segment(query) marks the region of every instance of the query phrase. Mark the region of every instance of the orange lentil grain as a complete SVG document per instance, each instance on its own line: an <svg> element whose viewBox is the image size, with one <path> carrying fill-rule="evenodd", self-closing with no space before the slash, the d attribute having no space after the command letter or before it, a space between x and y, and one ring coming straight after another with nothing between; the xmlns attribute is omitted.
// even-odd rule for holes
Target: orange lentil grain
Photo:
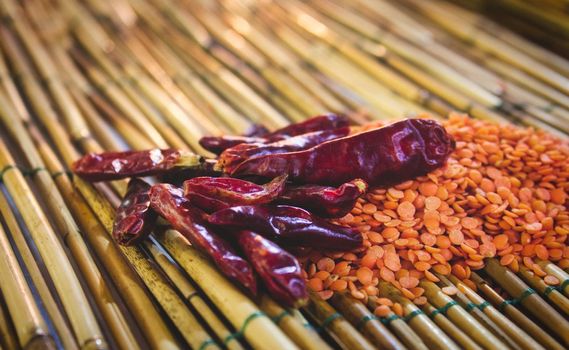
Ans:
<svg viewBox="0 0 569 350"><path fill-rule="evenodd" d="M329 289L335 291L342 291L346 289L348 284L347 281L340 279L338 279L330 284Z"/></svg>
<svg viewBox="0 0 569 350"><path fill-rule="evenodd" d="M441 289L443 293L450 296L454 295L458 293L458 289L456 287L452 286L446 286Z"/></svg>
<svg viewBox="0 0 569 350"><path fill-rule="evenodd" d="M374 315L378 317L387 317L390 313L391 315L391 310L389 306L385 305L380 305L376 307L374 311Z"/></svg>
<svg viewBox="0 0 569 350"><path fill-rule="evenodd" d="M393 312L400 317L404 316L403 315L403 308L401 304L399 303L394 303L393 307Z"/></svg>
<svg viewBox="0 0 569 350"><path fill-rule="evenodd" d="M558 285L560 282L558 278L554 276L550 275L548 275L544 277L544 282L549 285Z"/></svg>
<svg viewBox="0 0 569 350"><path fill-rule="evenodd" d="M415 215L416 209L414 205L410 202L403 202L398 206L397 211L398 215L402 218L411 218Z"/></svg>

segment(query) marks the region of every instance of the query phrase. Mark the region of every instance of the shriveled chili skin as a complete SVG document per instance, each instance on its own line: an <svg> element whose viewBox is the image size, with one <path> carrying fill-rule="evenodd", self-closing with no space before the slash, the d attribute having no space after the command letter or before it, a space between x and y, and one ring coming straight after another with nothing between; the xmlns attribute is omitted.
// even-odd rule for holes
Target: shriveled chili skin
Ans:
<svg viewBox="0 0 569 350"><path fill-rule="evenodd" d="M379 128L326 142L303 151L255 157L240 163L237 167L225 170L232 176L255 175L271 178L284 173L289 174L289 180L299 183L312 183L336 185L349 181L357 176L373 186L396 183L425 174L443 165L455 147L454 140L437 121L423 119L407 119Z"/></svg>
<svg viewBox="0 0 569 350"><path fill-rule="evenodd" d="M342 217L349 213L354 207L359 197L366 192L368 187L366 182L361 179L356 179L343 184L337 188L333 187L313 185L287 186L284 192L276 199L276 203L301 207L321 217L334 218Z"/></svg>
<svg viewBox="0 0 569 350"><path fill-rule="evenodd" d="M302 122L289 125L285 127L269 133L265 133L263 129L259 128L255 129L251 132L243 136L210 136L202 137L199 141L200 145L206 149L218 155L225 150L240 144L265 144L287 139L292 137L312 132L330 130L347 127L349 126L349 120L346 116L329 113L325 115L317 116L306 120Z"/></svg>
<svg viewBox="0 0 569 350"><path fill-rule="evenodd" d="M205 161L197 166L187 167L175 167L159 175L160 182L170 183L178 187L182 186L184 181L197 177L201 177L205 176L212 177L218 177L224 174L220 171L216 170L217 161L213 159L206 159Z"/></svg>
<svg viewBox="0 0 569 350"><path fill-rule="evenodd" d="M325 142L347 136L351 132L349 127L336 128L338 129L317 131L295 136L284 140L265 144L259 143L253 143L249 144L243 143L227 149L220 154L218 161L220 166L223 167L226 171L230 171L246 160L256 157L267 155L294 152L305 150Z"/></svg>
<svg viewBox="0 0 569 350"><path fill-rule="evenodd" d="M75 162L72 167L73 172L82 178L89 181L104 181L121 179L129 177L137 177L155 175L166 171L172 168L181 157L181 151L174 149L153 149L142 151L106 152L97 154L91 153L84 156Z"/></svg>
<svg viewBox="0 0 569 350"><path fill-rule="evenodd" d="M239 246L250 262L264 284L271 296L278 301L289 307L300 307L306 303L308 296L306 286L298 260L292 255L271 241L252 231L239 231L237 239Z"/></svg>
<svg viewBox="0 0 569 350"><path fill-rule="evenodd" d="M208 227L205 220L206 214L197 208L193 207L188 200L184 198L182 189L173 186L168 184L159 184L152 186L150 192L150 202L153 209L170 223L172 227L185 236L195 247L209 255L210 257L224 274L242 286L252 294L256 296L257 290L257 283L251 265L245 260L237 254L231 246Z"/></svg>
<svg viewBox="0 0 569 350"><path fill-rule="evenodd" d="M205 136L199 139L199 143L203 148L213 153L218 154L229 148L242 144L267 143L268 139L260 137L237 136L227 135L225 136Z"/></svg>
<svg viewBox="0 0 569 350"><path fill-rule="evenodd" d="M297 207L282 205L263 205L237 206L217 211L208 217L208 221L213 225L223 228L250 230L257 232L278 243L289 245L297 245L332 250L348 250L359 247L363 240L361 233L353 229L333 224L311 214L307 211Z"/></svg>
<svg viewBox="0 0 569 350"><path fill-rule="evenodd" d="M212 213L230 207L231 205L225 201L214 198L198 193L192 192L188 192L190 193L185 193L185 197L189 200L192 205L208 213Z"/></svg>
<svg viewBox="0 0 569 350"><path fill-rule="evenodd" d="M146 238L150 233L154 226L157 218L157 214L150 206L150 199L149 194L151 186L141 179L133 178L128 185L127 191L120 205L117 210L113 226L112 236L119 244L126 245L132 245L140 242Z"/></svg>
<svg viewBox="0 0 569 350"><path fill-rule="evenodd" d="M287 176L286 174L277 177L265 185L260 185L247 181L239 179L224 177L197 177L184 182L184 193L187 198L191 198L192 194L196 194L222 202L227 204L226 207L240 205L262 204L271 202L279 196L284 190Z"/></svg>
<svg viewBox="0 0 569 350"><path fill-rule="evenodd" d="M275 131L263 136L273 141L277 141L278 138L283 139L307 133L318 131L329 130L346 127L350 125L349 119L345 116L332 113L312 117L302 122L291 124Z"/></svg>

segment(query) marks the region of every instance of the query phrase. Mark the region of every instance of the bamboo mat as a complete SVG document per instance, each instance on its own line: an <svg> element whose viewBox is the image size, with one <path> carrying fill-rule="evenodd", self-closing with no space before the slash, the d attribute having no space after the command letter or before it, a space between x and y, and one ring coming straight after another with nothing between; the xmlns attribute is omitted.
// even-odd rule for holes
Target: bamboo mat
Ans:
<svg viewBox="0 0 569 350"><path fill-rule="evenodd" d="M69 165L83 153L113 150L177 147L208 155L197 142L201 136L243 132L254 122L274 128L328 111L345 113L358 123L409 116L426 111L442 119L455 109L477 118L518 123L540 128L565 138L569 130L569 62L484 16L450 2L415 0L296 1L132 0L2 0L0 30L0 251L0 349L181 349L328 349L460 349L531 348L562 349L569 346L569 272L545 260L540 266L562 282L561 288L548 288L540 278L510 271L493 260L472 278L479 288L476 292L454 277L442 278L440 283L422 282L429 304L420 309L389 285L380 284L381 293L404 306L403 316L374 317L369 306L339 293L327 303L312 295L309 305L300 310L286 310L266 296L252 301L219 274L212 264L175 231L156 232L146 243L132 247L117 246L109 236L115 209L126 186L122 181L92 186L68 174ZM567 0L547 0L550 10L537 13L541 32L567 31ZM502 6L518 9L508 16L510 23L522 23L529 17L528 3L520 0L502 0ZM452 298L440 291L445 286L456 286L460 292ZM470 7L484 12L484 0Z"/></svg>

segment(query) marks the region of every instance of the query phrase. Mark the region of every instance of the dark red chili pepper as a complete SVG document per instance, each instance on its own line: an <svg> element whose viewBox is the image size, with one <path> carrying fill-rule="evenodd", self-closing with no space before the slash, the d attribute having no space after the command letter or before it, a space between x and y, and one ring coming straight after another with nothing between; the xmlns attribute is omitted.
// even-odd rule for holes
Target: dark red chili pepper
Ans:
<svg viewBox="0 0 569 350"><path fill-rule="evenodd" d="M347 127L349 126L349 120L346 116L331 114L328 114L314 117L302 122L293 124L270 133L265 133L260 129L257 130L244 136L212 136L202 137L199 142L202 147L214 153L218 154L227 149L235 146L239 144L261 144L274 142L286 139L303 134L319 131L330 130Z"/></svg>
<svg viewBox="0 0 569 350"><path fill-rule="evenodd" d="M453 139L438 122L433 120L415 119L407 119L376 129L329 141L303 151L261 156L249 159L230 169L224 169L231 175L257 175L271 178L286 172L292 182L338 185L348 181L357 176L363 179L371 185L381 185L397 183L418 176L423 175L443 165L455 147Z"/></svg>
<svg viewBox="0 0 569 350"><path fill-rule="evenodd" d="M265 285L270 295L283 304L290 307L299 307L305 304L308 298L306 286L298 260L292 255L274 243L258 234L251 231L239 231L237 240L240 247Z"/></svg>
<svg viewBox="0 0 569 350"><path fill-rule="evenodd" d="M349 126L350 122L346 116L332 113L322 115L313 117L302 122L291 124L283 128L277 130L264 136L272 141L276 141L279 139L283 139L311 132L317 131L330 130Z"/></svg>
<svg viewBox="0 0 569 350"><path fill-rule="evenodd" d="M173 149L152 149L143 151L107 152L98 154L92 153L88 154L76 161L73 165L73 172L83 178L90 181L98 181L113 180L131 177L155 175L165 172L178 166L194 166L203 163L203 158L197 155Z"/></svg>
<svg viewBox="0 0 569 350"><path fill-rule="evenodd" d="M243 286L254 295L256 295L257 289L256 281L250 264L240 256L236 254L232 247L209 228L205 220L206 214L197 208L193 207L186 198L184 198L182 189L180 189L168 184L158 184L151 187L150 200L152 208L169 222L173 228L177 230L182 234L197 248L208 254L224 274L238 283Z"/></svg>
<svg viewBox="0 0 569 350"><path fill-rule="evenodd" d="M117 210L113 226L112 235L117 242L124 245L130 245L138 243L147 237L153 228L157 218L156 214L150 207L150 202L149 193L151 186L141 179L133 178L128 185L127 191L120 205Z"/></svg>
<svg viewBox="0 0 569 350"><path fill-rule="evenodd" d="M342 185L337 188L325 186L313 185L287 186L283 194L275 201L280 204L284 204L296 206L304 208L321 217L326 217L333 218L342 217L349 213L354 207L358 198L367 191L367 184L364 180L356 179Z"/></svg>
<svg viewBox="0 0 569 350"><path fill-rule="evenodd" d="M233 136L229 135L227 136L205 136L199 139L199 143L203 148L213 153L218 154L229 148L242 144L266 143L269 140L261 137Z"/></svg>
<svg viewBox="0 0 569 350"><path fill-rule="evenodd" d="M293 152L305 150L325 142L347 136L351 132L349 127L336 128L338 129L318 131L308 133L296 136L280 141L264 144L257 143L249 144L240 144L225 150L219 157L218 163L227 171L230 171L244 161L256 157L267 155Z"/></svg>
<svg viewBox="0 0 569 350"><path fill-rule="evenodd" d="M314 216L304 209L283 205L265 205L236 206L218 211L209 216L208 221L215 226L235 229L252 230L261 234L274 241L287 245L295 245L334 250L347 250L361 246L362 234L350 228L333 224Z"/></svg>
<svg viewBox="0 0 569 350"><path fill-rule="evenodd" d="M212 213L232 206L227 203L221 200L207 196L202 194L190 192L185 194L185 196L190 202L194 206L208 213Z"/></svg>
<svg viewBox="0 0 569 350"><path fill-rule="evenodd" d="M217 162L212 159L207 159L203 162L196 166L186 167L175 167L161 174L159 178L160 182L164 182L172 184L178 187L181 187L184 181L197 177L209 176L210 177L218 177L224 174L220 171L214 169L217 167Z"/></svg>
<svg viewBox="0 0 569 350"><path fill-rule="evenodd" d="M232 206L269 203L278 197L283 191L287 175L283 175L274 179L270 182L264 185L260 185L247 181L239 179L224 177L197 177L184 182L184 195L192 201L192 195L196 195L217 201L215 208L201 208L207 211L214 211L219 210L219 203L225 203L224 208ZM203 201L200 202L203 206Z"/></svg>

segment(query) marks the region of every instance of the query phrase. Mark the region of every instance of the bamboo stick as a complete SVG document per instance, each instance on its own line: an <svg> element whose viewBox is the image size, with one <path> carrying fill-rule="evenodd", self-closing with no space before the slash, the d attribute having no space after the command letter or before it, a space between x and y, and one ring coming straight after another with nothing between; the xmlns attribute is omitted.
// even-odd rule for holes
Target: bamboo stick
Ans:
<svg viewBox="0 0 569 350"><path fill-rule="evenodd" d="M531 292L531 288L521 280L511 271L501 266L497 260L493 259L488 259L487 264L484 270L502 287L514 298L521 298L520 303L534 316L541 321L562 340L565 345L569 344L569 322L541 298L536 294Z"/></svg>
<svg viewBox="0 0 569 350"><path fill-rule="evenodd" d="M0 297L0 348L5 349L19 349L19 344L16 336L16 332L9 317L7 310L6 311L4 300Z"/></svg>
<svg viewBox="0 0 569 350"><path fill-rule="evenodd" d="M494 306L499 307L503 313L547 349L563 349L563 346L560 344L544 330L535 323L517 308L509 304L504 303L505 299L500 296L485 280L476 273L472 273L471 278L476 284L478 288Z"/></svg>
<svg viewBox="0 0 569 350"><path fill-rule="evenodd" d="M142 283L135 273L127 264L118 247L100 224L92 211L81 195L75 190L69 177L65 176L65 170L54 154L49 148L44 147L39 149L47 168L54 178L59 189L66 201L83 232L89 233L86 236L90 245L99 257L123 297L126 304L142 330L145 337L152 348L174 348L175 342L172 335L149 297Z"/></svg>
<svg viewBox="0 0 569 350"><path fill-rule="evenodd" d="M444 28L449 33L461 40L482 50L488 52L504 61L516 66L530 74L566 93L569 92L569 80L548 67L529 57L510 45L490 35L483 32L474 30L471 26L467 26L458 18L447 13L443 14L434 2L421 2L414 0L406 0L420 10L422 14L431 19Z"/></svg>
<svg viewBox="0 0 569 350"><path fill-rule="evenodd" d="M419 336L406 322L393 312L391 312L383 318L383 322L387 323L389 328L400 340L407 348L414 349L423 349L427 348L424 342ZM378 305L376 301L377 297L373 296L368 298L368 307L371 309L375 309Z"/></svg>
<svg viewBox="0 0 569 350"><path fill-rule="evenodd" d="M310 299L307 305L303 307L303 311L313 318L319 327L330 335L342 349L374 349L373 345L365 338L339 313L326 302L313 292L309 291L309 295Z"/></svg>
<svg viewBox="0 0 569 350"><path fill-rule="evenodd" d="M541 294L549 301L556 306L558 310L562 311L565 315L569 315L569 300L560 292L553 287L548 285L539 277L535 273L524 266L520 266L520 270L519 273L524 281Z"/></svg>
<svg viewBox="0 0 569 350"><path fill-rule="evenodd" d="M344 294L336 293L331 299L330 303L359 331L373 344L378 346L381 349L407 349L383 324L381 324L367 308L364 304Z"/></svg>
<svg viewBox="0 0 569 350"><path fill-rule="evenodd" d="M306 321L294 316L294 313L282 307L268 296L266 295L262 295L259 301L259 307L264 312L275 322L292 341L302 349L312 350L321 349L325 350L331 348L314 330L310 329L305 326Z"/></svg>
<svg viewBox="0 0 569 350"><path fill-rule="evenodd" d="M45 82L49 91L69 129L71 137L75 139L81 138L88 135L88 130L85 120L79 111L62 83L52 60L39 38L36 36L34 31L30 30L31 26L25 17L18 11L8 11L5 7L8 16L12 19L9 23L20 38L36 67L40 76ZM6 0L5 5L14 1L12 0ZM12 4L9 6L16 6Z"/></svg>
<svg viewBox="0 0 569 350"><path fill-rule="evenodd" d="M183 36L178 33L160 26L161 19L157 17L155 12L148 5L138 0L132 0L134 8L137 12L154 31L161 34L163 39L168 39L168 44L177 51L182 59L191 64L188 60L196 59L208 72L209 79L219 79L223 82L225 87L236 93L244 98L240 103L247 104L264 117L267 124L272 127L280 127L286 124L286 119L264 100L253 90L247 85L219 63L203 52L199 45L191 43ZM191 20L184 16L183 21L176 21L177 24L182 27L185 32L191 36L195 35L199 40L200 34L195 33L197 26L188 26ZM181 12L176 11L175 16L182 16ZM254 118L258 115L247 114L250 118ZM204 42L202 37L198 42ZM192 55L187 55L189 51Z"/></svg>
<svg viewBox="0 0 569 350"><path fill-rule="evenodd" d="M413 315L407 322L412 328L423 340L429 349L459 349L456 343L449 338L441 329L412 302L406 298L392 285L386 282L380 282L379 286L381 295L388 297L391 300L399 303L403 306L406 316Z"/></svg>
<svg viewBox="0 0 569 350"><path fill-rule="evenodd" d="M211 339L206 331L202 328L172 287L159 271L136 246L120 246L121 251L138 274L142 279L147 287L171 320L181 333L185 341L191 346L197 348L201 346L205 346L217 348L217 344ZM114 218L114 211L109 202L98 193L87 183L74 176L74 184L84 197L110 236ZM176 345L171 344L172 348Z"/></svg>
<svg viewBox="0 0 569 350"><path fill-rule="evenodd" d="M231 337L231 333L210 307L206 303L200 294L179 269L161 249L155 244L144 242L146 248L152 255L162 269L177 288L184 298L186 302L190 304L196 311L199 316L203 318L216 335L222 342L227 349L236 350L243 349L237 338Z"/></svg>
<svg viewBox="0 0 569 350"><path fill-rule="evenodd" d="M559 267L553 263L548 261L538 260L537 262L539 266L543 268L545 272L557 278L560 282L560 287L564 287L560 290L565 296L569 297L569 284L565 283L569 278L569 274Z"/></svg>
<svg viewBox="0 0 569 350"><path fill-rule="evenodd" d="M17 89L11 77L7 67L6 62L2 54L0 54L0 82L2 85L4 92L13 103L16 110L24 122L30 122L30 117L28 112L23 101L17 91Z"/></svg>
<svg viewBox="0 0 569 350"><path fill-rule="evenodd" d="M449 318L452 321L465 332L482 347L488 349L508 349L508 346L501 341L483 326L460 306L456 305L448 307L446 314ZM431 282L423 281L419 284L425 289L425 295L432 304L439 308L444 308L454 300L442 292L438 286Z"/></svg>
<svg viewBox="0 0 569 350"><path fill-rule="evenodd" d="M3 179L9 193L27 225L31 235L45 264L68 316L72 327L80 347L87 349L106 349L106 344L81 286L65 253L55 233L51 227L47 218L19 170L13 167L16 165L2 140L0 144L0 167L11 170L4 172ZM6 103L0 103L3 107Z"/></svg>
<svg viewBox="0 0 569 350"><path fill-rule="evenodd" d="M3 253L0 259L0 272L3 277L3 281L0 287L5 300L9 300L7 307L10 313L21 348L36 348L55 349L55 342L35 301L31 291L19 266L15 253L13 252L4 229L0 225L0 247Z"/></svg>
<svg viewBox="0 0 569 350"><path fill-rule="evenodd" d="M168 230L157 236L158 239L172 256L198 285L222 313L254 349L297 349L296 345L273 323L240 291L220 274L214 266L200 253L190 246L184 238L177 232L173 230Z"/></svg>
<svg viewBox="0 0 569 350"><path fill-rule="evenodd" d="M16 220L16 218L4 194L0 191L0 212L12 239L15 243L17 249L25 265L34 287L39 295L50 319L55 328L61 343L67 349L79 349L68 324L48 287L35 259Z"/></svg>
<svg viewBox="0 0 569 350"><path fill-rule="evenodd" d="M494 322L492 318L488 317L480 308L476 307L477 304L472 303L466 294L462 292L462 289L458 289L457 293L452 297L458 301L459 305L471 315L483 326L487 329L506 345L511 348L520 350L521 348L507 333ZM445 276L438 274L436 276L440 279L439 286L448 286L456 288L456 286Z"/></svg>
<svg viewBox="0 0 569 350"><path fill-rule="evenodd" d="M89 287L93 293L96 302L120 347L126 349L134 349L138 347L136 342L129 328L110 291L88 249L69 210L50 175L45 170L44 164L34 145L31 137L19 120L10 120L10 116L16 115L8 101L0 98L2 105L0 109L0 119L13 138L17 140L31 168L40 170L33 176L33 180L38 186L55 223L55 227L59 232L64 242L69 248L82 273L86 280ZM30 132L38 134L37 130L30 126ZM45 142L37 147L49 147Z"/></svg>
<svg viewBox="0 0 569 350"><path fill-rule="evenodd" d="M474 341L464 332L452 322L444 315L437 310L432 304L426 303L422 310L433 319L434 322L450 337L459 345L465 349L474 350L483 349Z"/></svg>
<svg viewBox="0 0 569 350"><path fill-rule="evenodd" d="M465 284L452 275L448 277L452 283L458 288L461 293L465 294L468 298L476 307L482 311L497 325L507 334L509 338L513 340L520 348L525 349L529 348L534 349L545 349L520 328L503 315L485 300L477 293L471 289Z"/></svg>

